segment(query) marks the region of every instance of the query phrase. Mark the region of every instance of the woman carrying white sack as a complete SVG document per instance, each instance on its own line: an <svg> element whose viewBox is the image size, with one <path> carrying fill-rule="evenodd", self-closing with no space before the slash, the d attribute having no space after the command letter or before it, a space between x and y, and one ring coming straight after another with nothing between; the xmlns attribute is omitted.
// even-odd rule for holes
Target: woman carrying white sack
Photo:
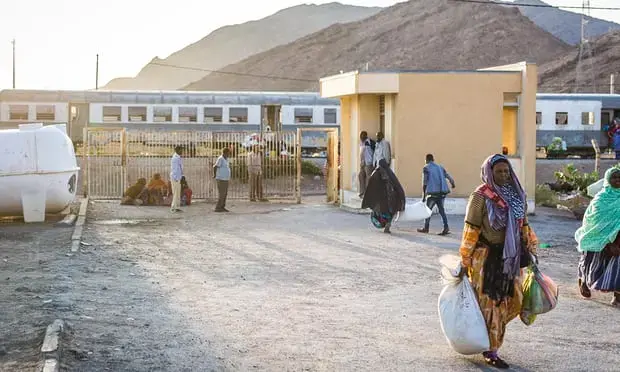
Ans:
<svg viewBox="0 0 620 372"><path fill-rule="evenodd" d="M498 356L498 351L503 342L507 324L519 315L523 298L521 283L522 269L530 264L530 254L535 255L538 241L535 234L528 224L526 195L506 156L495 154L486 159L482 166L481 174L483 183L471 194L467 208L464 231L460 251L462 266L466 268L469 280L477 296L479 306L486 323L491 349L483 353L485 361L496 368L508 368L508 364Z"/></svg>

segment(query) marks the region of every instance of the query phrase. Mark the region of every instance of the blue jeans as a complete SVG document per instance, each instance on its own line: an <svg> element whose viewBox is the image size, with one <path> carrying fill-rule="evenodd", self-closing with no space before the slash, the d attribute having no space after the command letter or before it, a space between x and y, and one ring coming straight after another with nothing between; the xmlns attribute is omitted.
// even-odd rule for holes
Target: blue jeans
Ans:
<svg viewBox="0 0 620 372"><path fill-rule="evenodd" d="M448 230L448 222L444 207L445 196L435 195L429 195L426 201L428 208L432 210L436 204L437 208L438 206L438 210L443 222L444 230ZM431 217L430 217L425 220L424 230L428 230L430 225L430 221Z"/></svg>
<svg viewBox="0 0 620 372"><path fill-rule="evenodd" d="M615 153L615 158L616 160L620 160L620 150L616 150Z"/></svg>

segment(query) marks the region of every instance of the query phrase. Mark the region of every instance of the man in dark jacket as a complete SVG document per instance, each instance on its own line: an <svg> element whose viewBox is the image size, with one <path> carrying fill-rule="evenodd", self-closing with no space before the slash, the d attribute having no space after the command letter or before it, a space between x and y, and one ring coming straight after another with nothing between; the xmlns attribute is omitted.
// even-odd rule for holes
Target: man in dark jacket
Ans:
<svg viewBox="0 0 620 372"><path fill-rule="evenodd" d="M443 222L443 231L438 235L449 235L449 229L448 222L444 207L444 203L446 196L450 191L446 179L450 182L452 188L455 188L455 183L453 179L442 166L434 162L434 156L431 154L426 154L426 164L423 169L423 190L424 194L423 201L426 201L428 207L432 210L435 205L437 206ZM430 217L425 220L425 226L416 231L424 233L429 233Z"/></svg>

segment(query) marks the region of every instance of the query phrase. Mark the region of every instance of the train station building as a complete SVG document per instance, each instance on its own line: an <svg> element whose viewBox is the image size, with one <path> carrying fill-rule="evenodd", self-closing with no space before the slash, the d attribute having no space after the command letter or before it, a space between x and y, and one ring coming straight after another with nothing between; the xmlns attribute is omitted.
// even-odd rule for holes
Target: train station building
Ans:
<svg viewBox="0 0 620 372"><path fill-rule="evenodd" d="M322 78L320 82L321 94L323 98L339 98L341 103L341 180L340 201L347 207L360 208L361 200L358 196L358 174L360 166L359 133L366 130L374 140L377 131L382 131L392 147L391 167L400 179L408 198L420 200L422 193L422 170L427 152L434 154L436 161L445 167L456 182L456 187L447 198L445 205L447 213L464 214L469 195L480 183L480 167L485 158L492 154L506 151L528 195L529 212L534 212L536 152L536 115L537 65L525 62L515 64L468 71L355 71Z"/></svg>

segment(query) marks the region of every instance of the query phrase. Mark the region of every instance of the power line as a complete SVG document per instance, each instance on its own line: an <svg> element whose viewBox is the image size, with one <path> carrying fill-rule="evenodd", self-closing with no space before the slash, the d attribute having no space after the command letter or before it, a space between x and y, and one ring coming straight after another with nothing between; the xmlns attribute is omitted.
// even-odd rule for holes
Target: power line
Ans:
<svg viewBox="0 0 620 372"><path fill-rule="evenodd" d="M246 73L236 72L232 72L217 70L193 67L183 66L170 64L166 64L154 62L149 62L150 65L160 66L186 70L191 70L204 72L238 76L251 77L258 78L286 80L293 81L310 82L317 83L319 79L307 79L287 77L271 75L263 75Z"/></svg>
<svg viewBox="0 0 620 372"><path fill-rule="evenodd" d="M512 6L527 7L544 8L567 9L577 9L581 10L584 8L581 6L568 6L560 5L556 6L547 4L533 4L510 2L505 2L493 0L449 0L455 2L470 3L491 5ZM589 9L594 10L620 10L620 7L589 7Z"/></svg>

